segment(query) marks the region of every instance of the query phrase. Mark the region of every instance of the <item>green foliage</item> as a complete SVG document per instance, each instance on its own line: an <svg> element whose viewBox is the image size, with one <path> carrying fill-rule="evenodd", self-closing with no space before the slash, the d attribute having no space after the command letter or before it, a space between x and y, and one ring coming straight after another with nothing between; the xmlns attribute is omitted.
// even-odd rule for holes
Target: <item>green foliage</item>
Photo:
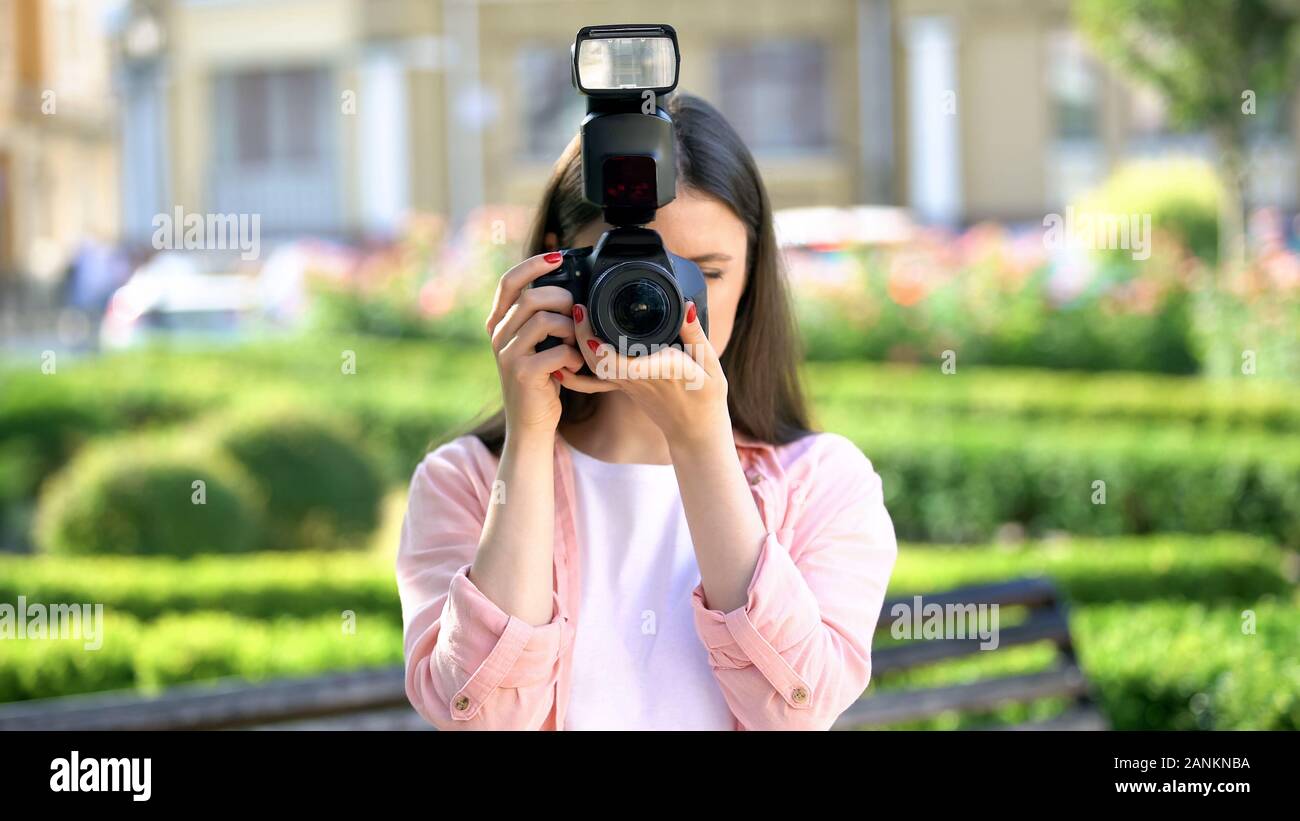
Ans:
<svg viewBox="0 0 1300 821"><path fill-rule="evenodd" d="M1164 158L1131 162L1117 169L1100 187L1085 196L1077 206L1081 212L1093 215L1150 215L1154 243L1173 239L1207 264L1213 264L1218 256L1219 211L1222 197L1221 187L1213 168L1203 161L1187 158ZM1138 267L1129 250L1109 250L1103 255L1114 264L1133 269Z"/></svg>
<svg viewBox="0 0 1300 821"><path fill-rule="evenodd" d="M21 556L0 554L0 601L15 601L20 594L33 601L82 602L95 601L114 611L145 621L166 615L219 610L238 617L253 620L270 620L281 617L314 618L349 610L401 626L401 615L391 558L361 551L271 551L236 555L204 555L181 559L162 557Z"/></svg>
<svg viewBox="0 0 1300 821"><path fill-rule="evenodd" d="M1300 634L1300 602L1266 598L1244 609L1164 602L1084 608L1075 612L1072 624L1078 637L1081 663L1098 690L1100 702L1115 729L1251 729L1300 730L1300 658L1295 654L1296 636ZM1253 613L1255 633L1247 632L1246 609Z"/></svg>
<svg viewBox="0 0 1300 821"><path fill-rule="evenodd" d="M384 620L369 621L364 613L358 613L356 632L344 632L340 614L309 619L250 620L219 612L198 612L165 616L148 623L106 608L101 626L103 643L98 650L86 651L84 639L30 640L6 641L6 652L0 655L0 702L127 688L150 693L171 685L233 676L252 681L401 663L401 627Z"/></svg>
<svg viewBox="0 0 1300 821"><path fill-rule="evenodd" d="M1156 88L1168 101L1173 122L1189 128L1240 128L1243 91L1249 89L1262 97L1285 89L1295 60L1293 42L1299 17L1294 5L1270 0L1201 0L1192 4L1179 0L1078 0L1072 5L1075 22L1094 46L1125 73Z"/></svg>
<svg viewBox="0 0 1300 821"><path fill-rule="evenodd" d="M103 553L188 555L207 552L239 552L253 549L259 535L261 509L250 478L228 459L207 449L183 444L173 437L139 436L95 445L81 452L44 490L36 519L37 542L46 552L66 554ZM205 497L202 504L195 502L197 491ZM205 483L201 490L194 487L197 481Z"/></svg>
<svg viewBox="0 0 1300 821"><path fill-rule="evenodd" d="M1294 643L1300 615L1284 552L1262 539L1222 533L1209 538L1173 537L1074 540L961 548L902 544L889 593L898 596L1032 574L1049 574L1071 602L1072 628L1084 667L1110 720L1117 728L1296 728L1298 687ZM390 559L380 555L278 552L192 558L0 556L0 600L12 600L23 591L30 601L100 601L106 608L103 648L87 653L79 640L15 641L0 659L0 701L124 687L146 689L227 675L257 679L401 662L401 619ZM1031 645L876 678L873 689L939 685L1042 670L1055 656L1049 645ZM974 727L1047 718L1064 707L1057 700L985 713L943 716L918 727ZM347 609L357 614L357 634L342 633L340 614ZM1242 634L1242 612L1255 612L1257 634ZM877 647L889 644L888 633L880 633Z"/></svg>
<svg viewBox="0 0 1300 821"><path fill-rule="evenodd" d="M1300 432L1300 393L1283 384L1243 379L1216 381L1133 373L1084 374L1022 369L961 367L959 375L944 375L936 364L925 368L901 365L813 362L805 366L806 382L815 407L846 414L856 408L865 413L906 413L932 419L936 417L968 417L982 420L1025 423L1080 421L1121 423L1143 429L1170 424L1185 424L1226 433L1236 430L1253 431Z"/></svg>
<svg viewBox="0 0 1300 821"><path fill-rule="evenodd" d="M852 439L869 457L884 480L885 500L901 538L949 542L975 541L991 537L1003 523L1018 522L1035 535L1059 530L1082 535L1111 535L1168 532L1208 533L1229 530L1269 535L1287 544L1300 544L1300 441L1257 433L1212 433L1186 424L1144 429L1114 424L1045 423L1036 425L980 419L926 418L897 414L865 414L859 409L838 406L823 409L821 422ZM1105 504L1094 501L1099 482L1104 482Z"/></svg>
<svg viewBox="0 0 1300 821"><path fill-rule="evenodd" d="M902 545L888 595L895 597L1029 575L1048 574L1070 603L1071 627L1081 664L1111 725L1116 729L1294 729L1300 726L1300 662L1294 654L1295 637L1300 631L1300 608L1286 553L1261 539L1225 534L1209 538L1077 539L980 548ZM1051 644L1038 643L878 676L871 685L880 691L959 684L994 677L1039 672L1058 660ZM978 713L952 713L897 729L966 729L1046 719L1067 707L1059 698ZM876 649L894 644L887 631L877 634ZM1246 613L1253 613L1255 633L1242 632ZM1015 613L1002 613L1002 627L1015 622Z"/></svg>
<svg viewBox="0 0 1300 821"><path fill-rule="evenodd" d="M1176 600L1223 604L1249 602L1268 595L1285 595L1295 586L1286 574L1286 553L1265 539L1237 534L1221 534L1205 537L1167 535L1133 538L1086 539L1064 538L1055 541L968 547L925 545L903 545L888 589L891 598L1024 576L1047 576L1074 605L1125 602L1138 603L1159 600Z"/></svg>
<svg viewBox="0 0 1300 821"><path fill-rule="evenodd" d="M306 410L300 404L242 404L208 425L215 446L245 468L255 483L266 508L263 548L304 549L350 546L370 533L378 523L378 511L383 492L382 480L357 432L319 412Z"/></svg>
<svg viewBox="0 0 1300 821"><path fill-rule="evenodd" d="M1042 231L1012 237L997 226L976 226L960 236L920 240L902 249L864 249L820 255L791 251L796 309L809 360L938 362L947 350L959 353L962 363L1093 371L1128 370L1184 374L1197 371L1188 293L1180 278L1180 250L1157 245L1151 259L1143 261L1141 278L1103 268L1075 284L1046 256Z"/></svg>

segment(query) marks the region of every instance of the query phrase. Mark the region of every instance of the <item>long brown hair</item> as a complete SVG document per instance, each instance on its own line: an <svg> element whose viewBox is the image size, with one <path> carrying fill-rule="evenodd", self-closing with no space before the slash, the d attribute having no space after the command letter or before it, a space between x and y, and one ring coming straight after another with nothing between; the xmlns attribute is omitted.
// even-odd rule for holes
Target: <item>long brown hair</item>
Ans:
<svg viewBox="0 0 1300 821"><path fill-rule="evenodd" d="M728 404L733 428L755 439L781 445L806 435L810 428L798 367L801 354L787 283L777 249L770 202L753 157L735 130L713 106L696 96L678 93L671 98L667 107L675 127L678 184L713 197L728 205L745 225L748 234L747 283L737 308L734 329L721 361L728 384ZM527 256L548 252L547 235L555 236L564 248L583 228L602 219L602 211L584 198L581 171L580 140L575 136L556 163L525 246ZM561 389L562 423L584 421L594 413L599 396ZM499 411L472 431L493 453L499 454L505 438L505 415Z"/></svg>

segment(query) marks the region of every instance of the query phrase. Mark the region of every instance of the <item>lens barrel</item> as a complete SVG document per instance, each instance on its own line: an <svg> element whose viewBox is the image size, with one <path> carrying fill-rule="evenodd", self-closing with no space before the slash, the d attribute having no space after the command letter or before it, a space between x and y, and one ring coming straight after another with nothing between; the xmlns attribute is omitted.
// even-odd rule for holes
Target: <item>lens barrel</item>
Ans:
<svg viewBox="0 0 1300 821"><path fill-rule="evenodd" d="M622 347L641 345L650 349L671 344L676 339L684 314L684 297L673 275L657 264L641 260L618 263L601 274L592 282L589 294L589 306L592 312L593 330L611 344Z"/></svg>

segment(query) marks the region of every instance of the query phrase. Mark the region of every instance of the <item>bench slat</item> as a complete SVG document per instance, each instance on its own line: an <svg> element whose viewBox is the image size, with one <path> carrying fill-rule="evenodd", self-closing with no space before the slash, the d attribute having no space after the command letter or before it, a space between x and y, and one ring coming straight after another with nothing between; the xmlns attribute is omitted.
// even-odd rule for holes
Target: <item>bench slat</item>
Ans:
<svg viewBox="0 0 1300 821"><path fill-rule="evenodd" d="M403 667L390 667L303 679L291 679L255 684L236 680L176 686L153 698L126 693L68 697L0 705L0 730L188 730L232 728L268 722L331 715L381 707L407 705Z"/></svg>
<svg viewBox="0 0 1300 821"><path fill-rule="evenodd" d="M1005 704L1028 702L1052 696L1082 696L1086 694L1086 682L1078 666L1066 665L1041 673L984 680L971 683L918 690L887 692L862 698L841 715L835 724L835 729L850 729L862 726L880 726L927 718L952 710L965 711L988 710Z"/></svg>
<svg viewBox="0 0 1300 821"><path fill-rule="evenodd" d="M1035 611L1024 623L998 631L999 644L995 650L981 650L981 638L912 641L904 645L876 650L872 652L872 670L877 674L926 665L983 652L994 652L998 649L1050 640L1060 647L1070 645L1068 621L1060 611Z"/></svg>
<svg viewBox="0 0 1300 821"><path fill-rule="evenodd" d="M1004 606L1023 606L1033 608L1050 607L1058 601L1058 593L1053 583L1047 577L1028 577L1009 581L970 586L931 594L919 594L926 605L934 604L944 608L950 605L987 604L996 604ZM901 604L911 608L915 602L915 596L900 596L889 599L883 604L877 630L884 629L892 618L891 611L895 605Z"/></svg>

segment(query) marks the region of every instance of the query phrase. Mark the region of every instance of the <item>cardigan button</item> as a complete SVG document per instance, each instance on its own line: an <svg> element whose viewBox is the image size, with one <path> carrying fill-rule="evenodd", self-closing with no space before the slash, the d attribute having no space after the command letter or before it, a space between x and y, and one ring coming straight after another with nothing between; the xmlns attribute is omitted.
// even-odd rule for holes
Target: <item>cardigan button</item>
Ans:
<svg viewBox="0 0 1300 821"><path fill-rule="evenodd" d="M808 691L803 687L795 687L792 692L792 700L797 704L803 704L807 702L808 698Z"/></svg>
<svg viewBox="0 0 1300 821"><path fill-rule="evenodd" d="M453 705L455 710L459 712L463 712L468 709L470 702L469 698L464 695L459 695L454 701Z"/></svg>
<svg viewBox="0 0 1300 821"><path fill-rule="evenodd" d="M750 472L747 476L747 480L751 486L755 486L760 483L763 479L762 475L757 472Z"/></svg>

